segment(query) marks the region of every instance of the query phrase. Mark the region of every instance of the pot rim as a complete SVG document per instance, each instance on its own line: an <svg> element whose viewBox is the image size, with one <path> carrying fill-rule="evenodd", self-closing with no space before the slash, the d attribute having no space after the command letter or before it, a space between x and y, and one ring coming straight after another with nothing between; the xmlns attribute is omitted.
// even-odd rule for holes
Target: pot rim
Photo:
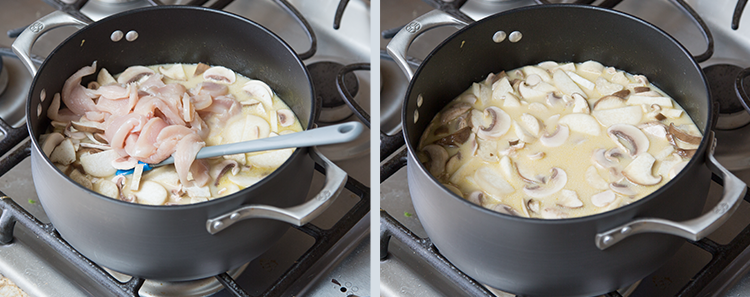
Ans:
<svg viewBox="0 0 750 297"><path fill-rule="evenodd" d="M420 173L428 176L432 184L439 187L454 199L460 199L462 203L483 213L503 219L517 220L523 222L539 224L576 224L591 221L596 221L608 216L618 216L654 199L665 191L686 174L687 169L693 168L705 152L709 144L709 139L714 138L709 135L714 125L716 117L707 80L702 70L689 51L673 37L658 27L642 19L624 12L587 5L573 4L550 4L542 5L526 6L498 13L465 26L442 41L429 53L414 73L414 77L409 82L402 107L402 119L401 126L408 152L409 163L415 163ZM681 53L687 56L691 65L700 76L708 99L707 106L707 119L703 129L703 137L694 155L680 172L671 180L650 194L632 203L607 211L586 216L558 219L548 219L519 217L500 213L475 204L457 195L440 183L416 158L416 150L410 139L409 130L406 126L409 118L408 105L416 79L435 54L449 42L460 35L474 27L515 12L539 9L586 9L606 13L633 21L649 28L674 44L680 49Z"/></svg>
<svg viewBox="0 0 750 297"><path fill-rule="evenodd" d="M108 16L90 24L76 31L55 47L39 67L37 74L32 80L26 100L26 108L25 123L30 135L32 146L32 153L40 154L45 163L55 168L56 174L60 175L72 184L96 197L112 203L118 203L124 206L147 209L158 209L165 210L169 209L177 211L206 207L221 203L230 199L234 199L268 182L275 177L291 163L293 159L300 158L303 150L307 153L307 148L296 148L290 157L278 168L255 184L232 194L197 203L178 205L150 205L123 201L106 196L85 187L74 181L50 161L48 156L41 151L41 146L34 132L30 115L36 112L31 106L31 101L39 76L48 64L49 60L59 49L67 44L74 38L97 26L104 26L109 21L145 11L158 10L180 10L201 11L201 13L214 13L226 18L231 18L256 27L274 39L283 47L290 52L298 64L302 66L309 87L310 95L312 99L308 123L304 130L312 129L317 112L317 106L315 102L314 87L309 71L296 52L287 42L265 27L251 20L233 13L206 7L198 6L170 5L144 7L130 10Z"/></svg>

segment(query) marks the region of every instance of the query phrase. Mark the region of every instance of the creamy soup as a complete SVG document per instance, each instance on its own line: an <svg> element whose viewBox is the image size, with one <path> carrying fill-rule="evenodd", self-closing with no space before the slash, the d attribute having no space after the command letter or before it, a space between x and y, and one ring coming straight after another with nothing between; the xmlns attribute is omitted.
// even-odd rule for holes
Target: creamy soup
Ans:
<svg viewBox="0 0 750 297"><path fill-rule="evenodd" d="M682 170L697 148L702 137L700 132L691 119L673 99L650 83L644 75L632 75L594 61L577 64L548 62L490 75L483 81L475 83L436 115L420 139L418 156L430 173L448 188L465 199L489 209L517 216L552 219L585 216L610 210L631 203L648 195L666 183Z"/></svg>
<svg viewBox="0 0 750 297"><path fill-rule="evenodd" d="M112 76L105 68L99 69L96 80L84 87L81 83L82 77L97 73L96 63L81 69L66 81L61 93L55 94L47 115L53 121L50 133L43 135L43 149L53 163L73 180L90 189L112 198L137 203L156 205L170 205L196 203L227 195L253 185L274 171L292 155L294 148L195 160L195 154L204 147L257 139L302 131L301 125L294 114L266 83L245 77L225 67L202 64L171 64L130 67L120 74ZM171 156L175 158L175 164L144 170L144 164L156 164Z"/></svg>

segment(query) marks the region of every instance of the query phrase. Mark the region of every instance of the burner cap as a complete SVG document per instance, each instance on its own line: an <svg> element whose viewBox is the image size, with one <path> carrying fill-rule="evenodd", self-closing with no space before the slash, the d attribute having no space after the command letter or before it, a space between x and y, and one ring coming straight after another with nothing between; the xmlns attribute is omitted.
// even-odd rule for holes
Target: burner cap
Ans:
<svg viewBox="0 0 750 297"><path fill-rule="evenodd" d="M750 114L744 108L734 91L734 85L736 77L742 68L738 66L726 64L715 64L707 67L703 69L708 81L712 98L720 104L719 117L716 128L724 130L738 128L750 123Z"/></svg>
<svg viewBox="0 0 750 297"><path fill-rule="evenodd" d="M352 112L341 97L336 86L336 77L343 65L335 62L323 61L325 62L317 62L307 65L309 71L314 85L316 95L316 99L322 101L322 108L319 118L320 122L328 123L340 121L347 118L352 115ZM357 94L359 87L358 81L355 75L351 72L344 75L344 82L350 94L354 96Z"/></svg>

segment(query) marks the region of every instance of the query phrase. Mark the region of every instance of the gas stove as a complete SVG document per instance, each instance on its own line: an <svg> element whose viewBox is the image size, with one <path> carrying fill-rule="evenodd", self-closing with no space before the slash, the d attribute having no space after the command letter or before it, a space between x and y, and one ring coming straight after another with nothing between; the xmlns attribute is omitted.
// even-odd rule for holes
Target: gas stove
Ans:
<svg viewBox="0 0 750 297"><path fill-rule="evenodd" d="M409 0L405 1L381 0L381 71L383 88L381 92L381 131L388 134L382 137L396 145L381 146L381 167L380 204L381 208L380 285L381 296L514 296L476 282L451 265L430 242L411 203L406 175L406 149L395 141L400 135L401 106L407 86L405 76L384 51L391 35L413 19L438 7L464 20L478 20L495 13L519 7L557 1L499 0L433 1ZM700 63L710 82L713 96L721 103L721 115L716 133L718 144L716 156L721 163L746 182L750 181L750 136L749 117L733 90L737 73L750 65L750 38L749 11L740 16L737 30L733 29L733 14L739 1L728 0L648 1L582 1L596 5L615 5L614 9L634 15L654 24L674 37L696 56L712 49L713 55L704 54ZM738 210L727 223L704 240L686 243L661 269L632 285L605 296L750 296L750 276L746 276L750 265L750 205L746 198ZM458 30L452 27L442 27L420 34L407 52L414 69L439 43ZM708 28L708 34L678 5L684 1L697 13ZM712 183L705 211L717 203L721 192L721 186ZM711 36L713 41L709 47L707 35Z"/></svg>
<svg viewBox="0 0 750 297"><path fill-rule="evenodd" d="M3 34L0 38L0 54L3 64L0 74L0 182L2 221L12 217L15 224L1 223L0 268L4 285L8 279L31 296L365 296L370 295L369 193L369 130L350 144L320 147L320 151L348 173L349 179L344 190L332 206L310 224L289 230L268 252L239 268L208 279L175 283L132 278L97 266L68 246L54 230L36 196L30 170L28 133L24 124L25 101L32 77L9 49L14 39ZM314 78L317 98L324 101L318 125L362 119L349 105L356 106L366 113L370 104L370 75L365 64L369 62L370 1L299 1L289 0L235 1L171 1L129 0L51 1L28 0L24 1L0 1L0 31L13 35L42 16L59 9L86 21L95 21L117 12L158 4L181 5L199 5L228 11L255 21L281 37L301 56ZM32 51L37 64L76 29L60 28L52 31L39 39ZM324 182L324 170L315 173L309 196L318 191ZM337 83L338 76L343 76L342 81L352 100L341 99Z"/></svg>

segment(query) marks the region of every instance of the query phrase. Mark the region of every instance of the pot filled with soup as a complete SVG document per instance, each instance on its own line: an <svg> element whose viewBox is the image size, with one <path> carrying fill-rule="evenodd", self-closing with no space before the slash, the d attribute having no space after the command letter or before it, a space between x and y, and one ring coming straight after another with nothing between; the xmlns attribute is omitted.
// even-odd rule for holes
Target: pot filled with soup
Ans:
<svg viewBox="0 0 750 297"><path fill-rule="evenodd" d="M639 19L623 13L588 6L548 5L523 8L498 14L469 25L438 11L428 13L406 26L388 46L389 53L401 62L411 41L426 29L445 25L466 26L436 47L412 76L403 108L402 126L408 149L408 181L414 207L431 241L452 264L477 281L508 292L526 296L596 296L634 283L656 270L685 242L681 237L697 240L711 233L729 217L745 194L746 186L714 160L712 129L714 117L707 84L699 66L685 49L669 35ZM702 214L713 172L724 180L723 198L711 211ZM411 77L411 70L405 62L401 68Z"/></svg>
<svg viewBox="0 0 750 297"><path fill-rule="evenodd" d="M40 200L51 222L64 239L93 262L121 273L151 279L175 281L209 277L240 266L268 250L288 229L290 224L303 225L321 213L340 192L347 175L312 148L296 148L196 159L196 153L205 147L291 134L312 128L315 113L314 94L308 72L296 53L282 40L258 24L229 13L198 7L152 7L121 13L87 25L59 11L37 21L13 45L19 56L27 57L35 39L46 30L67 24L83 27L55 49L38 69L27 100L27 124L32 140L31 156L33 180ZM315 162L327 168L326 183L318 195L306 202ZM158 163L171 156L175 164L150 169L145 165ZM35 66L27 64L33 73Z"/></svg>

